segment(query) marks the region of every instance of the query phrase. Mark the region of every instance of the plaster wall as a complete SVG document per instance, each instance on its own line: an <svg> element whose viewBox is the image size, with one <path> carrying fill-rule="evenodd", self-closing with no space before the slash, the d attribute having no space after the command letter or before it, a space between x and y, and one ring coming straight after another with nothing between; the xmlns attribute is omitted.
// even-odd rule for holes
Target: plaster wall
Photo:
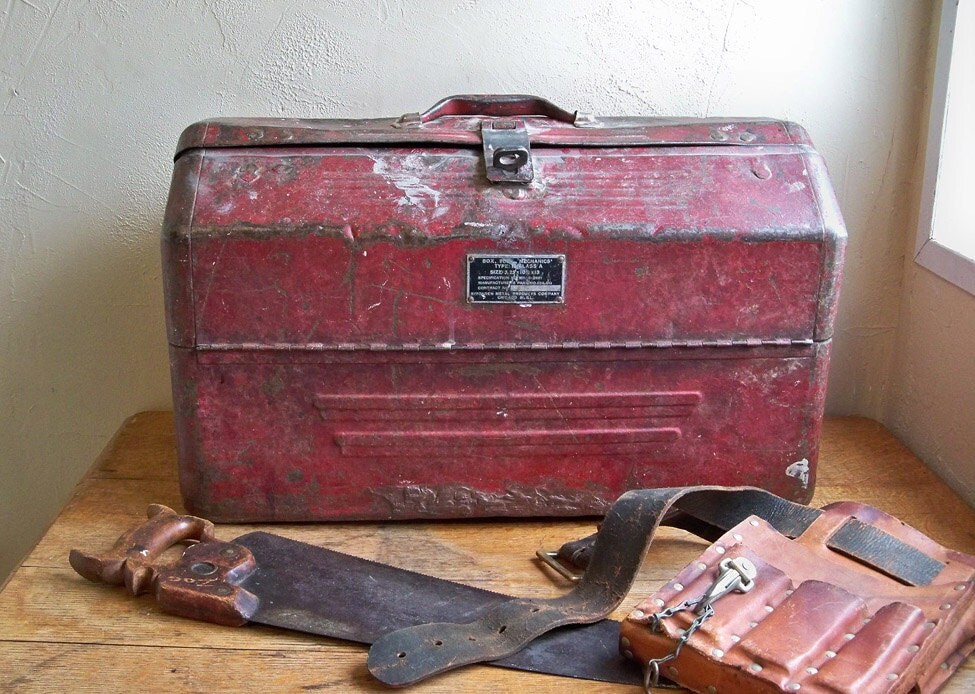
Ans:
<svg viewBox="0 0 975 694"><path fill-rule="evenodd" d="M883 422L949 484L971 503L975 503L975 297L919 265L913 260L915 239L913 229L908 236L894 364L883 414ZM972 203L964 196L963 187L971 187L971 180L959 175L956 188L938 192L957 196L944 207L943 214L956 214L959 228L963 228L965 207ZM938 22L932 21L930 29L927 76L928 96L923 107L922 132L927 132L928 101L933 90L934 63L938 37ZM917 222L926 152L921 149L914 170L912 222ZM957 123L957 137L967 137L968 122ZM967 231L970 240L975 237L969 224Z"/></svg>
<svg viewBox="0 0 975 694"><path fill-rule="evenodd" d="M890 378L907 226L906 212L930 3L907 0L650 0L643 2L552 2L357 0L271 0L255 3L238 0L7 0L0 16L0 578L26 553L123 418L140 409L169 407L170 401L157 239L176 139L185 124L216 115L373 116L420 110L447 94L463 92L524 92L541 94L568 108L613 115L766 115L796 120L808 128L829 162L850 232L848 267L835 341L829 411L880 417Z"/></svg>
<svg viewBox="0 0 975 694"><path fill-rule="evenodd" d="M936 472L971 503L975 503L975 347L975 297L916 264L909 254L904 283L904 293L893 376L883 418L884 423Z"/></svg>

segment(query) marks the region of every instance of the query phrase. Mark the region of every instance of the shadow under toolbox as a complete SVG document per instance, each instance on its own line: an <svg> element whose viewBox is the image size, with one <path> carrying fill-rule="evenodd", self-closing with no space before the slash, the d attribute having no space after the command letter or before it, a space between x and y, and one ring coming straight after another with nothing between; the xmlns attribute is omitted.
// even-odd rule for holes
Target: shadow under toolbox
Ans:
<svg viewBox="0 0 975 694"><path fill-rule="evenodd" d="M812 496L845 232L824 164L800 126L775 120L693 120L591 117L529 96L465 96L446 99L423 114L375 120L218 120L191 125L180 139L163 235L164 272L182 494L189 511L222 522L599 514L625 489L700 484L755 485L800 502Z"/></svg>

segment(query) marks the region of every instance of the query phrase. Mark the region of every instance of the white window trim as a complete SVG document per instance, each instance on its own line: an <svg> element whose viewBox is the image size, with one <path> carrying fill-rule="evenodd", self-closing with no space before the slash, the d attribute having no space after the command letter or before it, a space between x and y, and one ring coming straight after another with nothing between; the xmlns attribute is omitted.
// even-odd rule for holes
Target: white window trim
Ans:
<svg viewBox="0 0 975 694"><path fill-rule="evenodd" d="M943 0L940 13L940 22L935 66L933 78L924 173L922 185L920 210L914 258L917 263L975 296L975 261L971 260L938 242L934 237L934 216L937 181L940 170L948 91L951 57L954 39L958 0Z"/></svg>

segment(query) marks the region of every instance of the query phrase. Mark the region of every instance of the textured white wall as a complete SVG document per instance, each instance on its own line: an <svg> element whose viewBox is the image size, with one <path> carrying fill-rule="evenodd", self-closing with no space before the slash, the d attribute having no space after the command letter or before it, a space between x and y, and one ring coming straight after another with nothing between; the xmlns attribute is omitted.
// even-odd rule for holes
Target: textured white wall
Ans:
<svg viewBox="0 0 975 694"><path fill-rule="evenodd" d="M157 240L176 137L189 122L216 115L373 116L420 110L447 94L462 92L535 92L565 106L606 114L765 115L795 119L807 127L829 161L850 231L849 260L835 346L830 411L880 416L892 361L905 236L910 223L903 203L909 188L930 3L907 0L662 0L623 2L404 1L226 0L7 0L0 20L0 577L22 556L124 417L138 410L170 405Z"/></svg>

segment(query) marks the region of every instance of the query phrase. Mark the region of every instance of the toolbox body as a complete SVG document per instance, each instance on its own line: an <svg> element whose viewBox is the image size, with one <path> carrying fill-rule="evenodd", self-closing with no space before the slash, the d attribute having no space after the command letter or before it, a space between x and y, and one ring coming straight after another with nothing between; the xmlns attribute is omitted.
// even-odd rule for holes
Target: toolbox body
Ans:
<svg viewBox="0 0 975 694"><path fill-rule="evenodd" d="M569 113L533 96L447 98L425 114L374 120L222 120L188 127L179 144L162 243L181 490L189 512L224 522L598 514L628 488L700 484L755 485L800 502L812 496L845 231L823 162L799 126L774 120L690 120L601 118Z"/></svg>

